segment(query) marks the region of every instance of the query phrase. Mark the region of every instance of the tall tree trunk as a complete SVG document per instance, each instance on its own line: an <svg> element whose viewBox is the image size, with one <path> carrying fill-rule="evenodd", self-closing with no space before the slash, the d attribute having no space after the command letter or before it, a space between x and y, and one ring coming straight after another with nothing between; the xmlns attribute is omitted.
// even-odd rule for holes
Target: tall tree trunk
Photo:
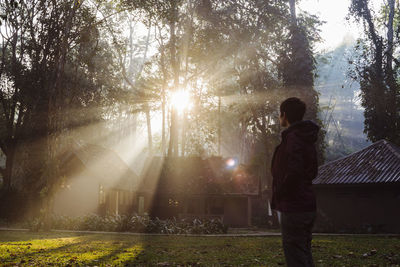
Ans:
<svg viewBox="0 0 400 267"><path fill-rule="evenodd" d="M386 50L387 58L387 69L390 74L392 74L393 54L393 25L395 4L395 0L388 0L389 6L389 14L387 26L387 36L388 42L387 40L388 45L387 52Z"/></svg>
<svg viewBox="0 0 400 267"><path fill-rule="evenodd" d="M293 25L297 25L296 7L296 5L295 0L289 0L290 11L291 15L291 22Z"/></svg>
<svg viewBox="0 0 400 267"><path fill-rule="evenodd" d="M130 21L129 28L130 33L129 36L129 60L128 73L131 78L133 75L133 66L134 62L133 55L133 35L134 29L132 23L132 21ZM130 136L131 144L135 146L136 141L137 123L137 114L132 112L129 112L130 119L131 123L129 124L130 128Z"/></svg>
<svg viewBox="0 0 400 267"><path fill-rule="evenodd" d="M184 110L182 113L181 130L181 155L182 157L185 156L186 137L186 126L187 116L187 112Z"/></svg>
<svg viewBox="0 0 400 267"><path fill-rule="evenodd" d="M140 67L136 76L136 82L140 76L143 70L143 67L146 61L149 46L151 31L151 19L150 17L148 28L148 32L147 34L145 48L142 60Z"/></svg>
<svg viewBox="0 0 400 267"><path fill-rule="evenodd" d="M159 27L160 40L159 38L160 46L160 62L163 79L162 82L161 97L162 121L161 148L162 154L164 157L166 150L166 93L168 76L165 64L165 47L162 38L161 34L161 30Z"/></svg>
<svg viewBox="0 0 400 267"><path fill-rule="evenodd" d="M11 188L12 175L14 163L15 154L16 150L16 141L14 140L9 140L7 147L7 154L5 170L5 177L3 177L4 181L4 187L6 190Z"/></svg>
<svg viewBox="0 0 400 267"><path fill-rule="evenodd" d="M188 50L190 45L191 27L193 19L193 13L192 4L190 0L188 2L188 13L190 16L190 18L185 26L185 34L184 34L182 54L184 55L185 64L184 85L183 87L187 92L188 88L188 84L189 62L189 55ZM181 156L185 156L186 142L186 134L187 114L187 110L183 110L181 126Z"/></svg>
<svg viewBox="0 0 400 267"><path fill-rule="evenodd" d="M54 186L59 175L59 167L56 161L56 157L60 150L60 131L62 128L62 111L65 106L61 101L63 100L63 93L62 80L64 73L64 69L67 59L67 55L69 48L68 42L71 37L72 24L77 10L84 0L74 0L71 7L67 12L65 20L65 27L61 31L62 35L60 46L56 60L56 68L54 84L50 84L48 93L49 95L47 107L45 114L47 122L47 132L45 137L47 149L47 158L46 163L47 167L43 174L47 192L44 196L44 217L45 229L50 229L51 227L50 215L54 190Z"/></svg>
<svg viewBox="0 0 400 267"><path fill-rule="evenodd" d="M176 2L172 1L173 8L172 12L173 12L171 21L170 22L170 45L171 63L173 71L174 79L174 85L173 92L176 92L179 88L179 65L176 52L176 34L175 32L177 16L177 11ZM170 137L170 141L168 151L168 157L174 156L178 156L178 124L177 126L178 115L175 107L171 106L171 116Z"/></svg>
<svg viewBox="0 0 400 267"><path fill-rule="evenodd" d="M146 116L147 128L148 141L148 145L150 153L152 153L153 146L152 137L151 122L150 109L147 103L146 103L144 107L145 112Z"/></svg>
<svg viewBox="0 0 400 267"><path fill-rule="evenodd" d="M12 174L13 170L14 160L16 148L16 140L11 138L10 138L5 142L5 146L4 150L6 158L5 167L1 169L1 172L3 180L3 185L2 189L7 191L11 188Z"/></svg>
<svg viewBox="0 0 400 267"><path fill-rule="evenodd" d="M166 150L165 150L166 148L166 103L165 90L165 86L163 86L162 89L162 127L162 133L161 148L162 154L164 157Z"/></svg>
<svg viewBox="0 0 400 267"><path fill-rule="evenodd" d="M222 96L218 95L218 154L220 157L221 153L221 126L222 128L221 123L221 97Z"/></svg>
<svg viewBox="0 0 400 267"><path fill-rule="evenodd" d="M393 72L393 24L395 12L395 0L388 0L389 8L389 13L387 27L387 40L386 61L386 75L387 83L389 86L389 90L388 95L387 102L390 106L389 110L391 111L390 113L391 121L396 121L399 116L397 110L398 109L397 105L396 96L399 89L396 80L395 75ZM394 122L391 127L393 127L392 133L397 133L397 128Z"/></svg>
<svg viewBox="0 0 400 267"><path fill-rule="evenodd" d="M22 118L25 112L22 109L27 108L23 103L21 93L21 89L25 84L18 67L25 58L24 50L25 51L23 43L19 46L18 45L19 40L21 40L23 33L16 21L11 20L5 23L5 27L10 29L10 36L13 35L12 40L5 42L3 41L0 52L1 56L0 63L0 77L7 65L11 66L11 72L9 75L14 76L14 91L10 98L5 96L3 91L0 91L0 103L5 121L6 131L4 140L0 140L0 147L6 158L5 167L0 169L0 172L3 178L3 189L8 190L11 188L14 163L14 159L18 137L20 131L22 126ZM11 50L11 56L9 57Z"/></svg>

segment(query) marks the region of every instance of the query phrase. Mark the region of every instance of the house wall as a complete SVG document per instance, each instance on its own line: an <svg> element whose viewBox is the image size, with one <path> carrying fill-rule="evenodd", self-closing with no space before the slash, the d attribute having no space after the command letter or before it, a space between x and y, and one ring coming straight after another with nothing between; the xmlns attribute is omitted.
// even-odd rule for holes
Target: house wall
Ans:
<svg viewBox="0 0 400 267"><path fill-rule="evenodd" d="M268 191L264 191L261 197L254 197L251 199L252 219L252 225L261 227L265 228L276 229L280 228L280 225L278 219L277 213L271 209L270 202L272 192Z"/></svg>
<svg viewBox="0 0 400 267"><path fill-rule="evenodd" d="M224 224L227 224L228 226L235 227L245 227L250 225L249 220L249 215L252 216L249 213L248 197L226 197L224 203Z"/></svg>
<svg viewBox="0 0 400 267"><path fill-rule="evenodd" d="M99 184L93 181L93 177L86 174L81 175L77 176L65 183L64 186L59 188L59 189L55 194L53 205L53 209L54 213L62 215L75 216L81 216L86 215L92 213L96 213L98 209L99 193Z"/></svg>
<svg viewBox="0 0 400 267"><path fill-rule="evenodd" d="M356 232L362 232L366 233L379 232L385 232L400 233L400 185L368 185L338 186L336 185L315 187L317 199L318 215L314 231Z"/></svg>
<svg viewBox="0 0 400 267"><path fill-rule="evenodd" d="M150 205L151 205L149 214L153 217L157 217L161 219L166 219L176 217L174 218L178 218L180 213L184 213L184 207L187 203L186 202L182 197L175 196L169 195L171 196L165 195L153 195L152 199L147 198L147 202L151 201Z"/></svg>
<svg viewBox="0 0 400 267"><path fill-rule="evenodd" d="M104 201L99 201L99 213L102 215L110 214L127 215L132 214L135 212L133 209L136 203L136 195L131 191L112 188L105 188L105 197Z"/></svg>
<svg viewBox="0 0 400 267"><path fill-rule="evenodd" d="M245 195L241 196L209 196L205 195L195 196L185 196L159 195L137 194L145 196L145 210L153 217L157 217L161 219L165 219L174 217L182 219L183 218L223 218L223 223L231 227L246 227L251 225L251 209L252 205L250 197Z"/></svg>

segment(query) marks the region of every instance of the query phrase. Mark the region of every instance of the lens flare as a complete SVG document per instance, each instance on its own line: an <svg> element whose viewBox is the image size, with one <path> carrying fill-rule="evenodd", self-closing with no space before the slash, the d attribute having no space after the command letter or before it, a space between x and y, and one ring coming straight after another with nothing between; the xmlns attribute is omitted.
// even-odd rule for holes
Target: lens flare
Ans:
<svg viewBox="0 0 400 267"><path fill-rule="evenodd" d="M235 159L231 158L226 161L226 165L229 167L233 167L237 164L236 163Z"/></svg>
<svg viewBox="0 0 400 267"><path fill-rule="evenodd" d="M191 104L189 93L187 91L179 90L180 91L173 92L170 97L170 102L172 107L176 109L178 112L182 112L184 110L188 108L190 108Z"/></svg>

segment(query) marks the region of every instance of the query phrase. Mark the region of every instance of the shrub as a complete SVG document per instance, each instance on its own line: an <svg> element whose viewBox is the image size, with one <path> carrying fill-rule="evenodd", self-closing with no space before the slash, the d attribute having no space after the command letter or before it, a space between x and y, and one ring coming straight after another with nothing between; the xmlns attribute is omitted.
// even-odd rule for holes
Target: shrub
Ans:
<svg viewBox="0 0 400 267"><path fill-rule="evenodd" d="M52 220L52 225L53 229L68 230L79 230L102 231L128 232L147 233L176 234L222 234L227 232L228 227L222 223L221 219L202 219L196 218L192 220L184 220L186 219L177 220L176 218L163 220L158 218L150 219L149 216L141 216L136 214L131 216L123 215L114 215L100 216L95 214L92 214L81 217L72 217L56 215L53 215ZM40 223L35 223L34 227L30 228L37 230L41 227Z"/></svg>

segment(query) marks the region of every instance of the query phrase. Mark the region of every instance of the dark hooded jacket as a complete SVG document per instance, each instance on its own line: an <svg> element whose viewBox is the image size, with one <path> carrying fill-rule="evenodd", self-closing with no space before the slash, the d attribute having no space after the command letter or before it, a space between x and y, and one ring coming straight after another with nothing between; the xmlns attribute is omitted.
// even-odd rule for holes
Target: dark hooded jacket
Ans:
<svg viewBox="0 0 400 267"><path fill-rule="evenodd" d="M283 212L311 212L316 210L316 202L315 195L312 188L312 181L317 175L318 170L317 159L317 155L315 145L320 127L311 121L299 121L291 125L281 133L282 137L281 143L276 148L272 159L271 170L273 178L272 195L271 208Z"/></svg>

